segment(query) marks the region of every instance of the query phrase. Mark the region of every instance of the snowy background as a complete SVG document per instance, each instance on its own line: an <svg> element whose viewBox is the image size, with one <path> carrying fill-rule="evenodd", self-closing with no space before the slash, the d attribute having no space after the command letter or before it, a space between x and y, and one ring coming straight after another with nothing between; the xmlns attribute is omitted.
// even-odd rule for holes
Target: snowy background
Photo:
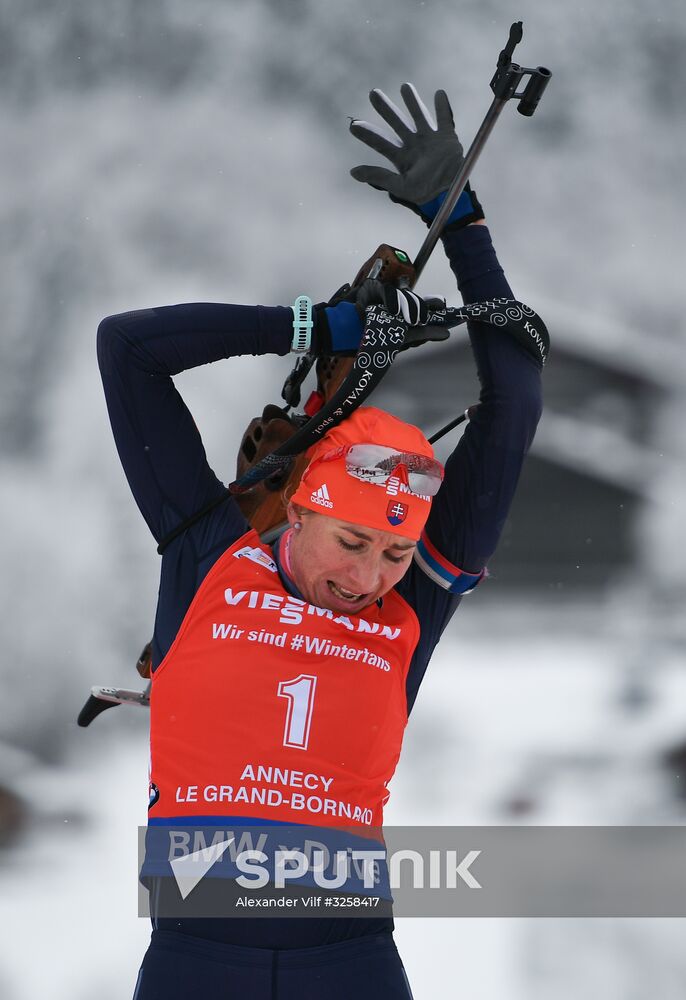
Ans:
<svg viewBox="0 0 686 1000"><path fill-rule="evenodd" d="M620 485L633 498L630 566L583 589L558 585L570 567L551 564L537 586L518 587L511 565L466 602L442 641L412 718L386 821L407 824L532 823L574 824L683 823L686 813L678 750L686 738L686 684L683 649L686 372L677 265L682 263L686 10L680 0L611 0L589 5L496 0L363 2L170 0L0 1L0 278L5 316L0 343L2 630L0 749L0 992L4 1000L113 1000L130 995L149 931L136 914L136 825L145 822L147 749L145 713L123 707L79 731L74 719L93 682L136 686L133 664L151 629L157 587L154 545L130 497L111 438L93 350L96 325L108 313L176 301L206 300L289 304L302 291L322 299L351 276L382 239L416 252L424 233L416 217L349 179L348 168L367 159L347 133L347 116L369 117L368 89L378 85L394 96L407 78L426 96L445 86L466 145L490 103L489 80L513 18L525 20L517 61L548 66L555 76L533 120L506 109L474 177L501 258L517 294L542 312L554 338L547 406L531 461ZM486 1000L681 998L686 977L682 921L402 920L396 934L417 999L441 995ZM243 427L260 402L277 394L289 364L281 359L235 359L179 378L217 473L229 480ZM623 407L601 399L579 434L578 415L552 392L555 360L577 357L647 377L656 391L649 424L632 436ZM449 270L438 251L418 289L457 297ZM541 505L538 519L552 535L579 515L572 507ZM103 881L92 876L103 858L116 859L116 877ZM589 510L588 537L600 537L613 526L594 519ZM530 547L535 559L536 533L529 531L517 551Z"/></svg>

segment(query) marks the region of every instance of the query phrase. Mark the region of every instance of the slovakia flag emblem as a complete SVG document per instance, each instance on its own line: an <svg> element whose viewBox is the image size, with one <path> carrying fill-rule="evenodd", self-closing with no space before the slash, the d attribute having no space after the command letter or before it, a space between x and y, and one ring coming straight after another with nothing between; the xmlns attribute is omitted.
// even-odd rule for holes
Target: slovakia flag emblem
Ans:
<svg viewBox="0 0 686 1000"><path fill-rule="evenodd" d="M388 502L386 513L387 519L392 526L396 526L401 524L406 520L409 509L408 505L405 504L396 500Z"/></svg>

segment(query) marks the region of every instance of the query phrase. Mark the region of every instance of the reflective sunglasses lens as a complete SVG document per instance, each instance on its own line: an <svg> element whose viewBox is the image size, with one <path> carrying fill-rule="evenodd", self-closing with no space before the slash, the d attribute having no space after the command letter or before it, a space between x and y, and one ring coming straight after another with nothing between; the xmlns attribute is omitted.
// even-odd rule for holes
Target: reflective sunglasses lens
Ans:
<svg viewBox="0 0 686 1000"><path fill-rule="evenodd" d="M428 473L408 471L408 484L413 493L428 496L435 496L439 490L442 484L442 479L437 475Z"/></svg>
<svg viewBox="0 0 686 1000"><path fill-rule="evenodd" d="M356 468L367 469L379 473L389 474L398 463L399 459L398 453L392 449L373 445L352 445L346 456L346 463Z"/></svg>
<svg viewBox="0 0 686 1000"><path fill-rule="evenodd" d="M393 467L390 460L395 454L392 450L369 445L354 445L346 455L346 468L349 473L361 479L382 481L390 475Z"/></svg>
<svg viewBox="0 0 686 1000"><path fill-rule="evenodd" d="M391 448L369 444L358 444L351 447L346 454L346 467L348 472L356 478L366 481L383 484L399 465L403 465L407 473L407 482L411 491L422 496L434 496L440 488L443 476L442 465L430 457L409 453L399 452Z"/></svg>

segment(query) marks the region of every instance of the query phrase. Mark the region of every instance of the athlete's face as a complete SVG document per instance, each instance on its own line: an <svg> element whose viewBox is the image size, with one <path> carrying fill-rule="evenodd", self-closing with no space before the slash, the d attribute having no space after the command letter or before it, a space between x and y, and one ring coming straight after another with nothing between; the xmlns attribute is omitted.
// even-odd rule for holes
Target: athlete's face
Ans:
<svg viewBox="0 0 686 1000"><path fill-rule="evenodd" d="M367 607L394 587L404 575L412 559L416 543L392 533L365 527L313 512L300 516L290 504L288 510L289 522L296 528L291 535L290 554L291 569L295 583L307 601L317 606L340 612L356 613Z"/></svg>

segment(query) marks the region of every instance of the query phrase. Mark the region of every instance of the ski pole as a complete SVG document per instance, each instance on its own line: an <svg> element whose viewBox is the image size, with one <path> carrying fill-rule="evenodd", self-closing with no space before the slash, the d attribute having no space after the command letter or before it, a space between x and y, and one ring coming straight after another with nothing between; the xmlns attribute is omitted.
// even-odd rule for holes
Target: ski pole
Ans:
<svg viewBox="0 0 686 1000"><path fill-rule="evenodd" d="M87 727L93 719L107 709L122 704L137 705L141 707L149 707L151 684L150 681L143 691L139 691L102 686L96 686L91 689L91 693L86 703L78 716L77 723L80 727Z"/></svg>
<svg viewBox="0 0 686 1000"><path fill-rule="evenodd" d="M415 285L441 234L445 224L463 191L471 173L507 101L511 99L519 99L518 110L523 116L532 116L552 75L546 67L529 68L521 67L510 60L515 47L521 41L523 33L522 21L512 23L507 44L500 54L495 74L490 84L495 96L452 184L441 207L434 219L414 261ZM522 92L517 92L517 87L527 75L530 79Z"/></svg>

